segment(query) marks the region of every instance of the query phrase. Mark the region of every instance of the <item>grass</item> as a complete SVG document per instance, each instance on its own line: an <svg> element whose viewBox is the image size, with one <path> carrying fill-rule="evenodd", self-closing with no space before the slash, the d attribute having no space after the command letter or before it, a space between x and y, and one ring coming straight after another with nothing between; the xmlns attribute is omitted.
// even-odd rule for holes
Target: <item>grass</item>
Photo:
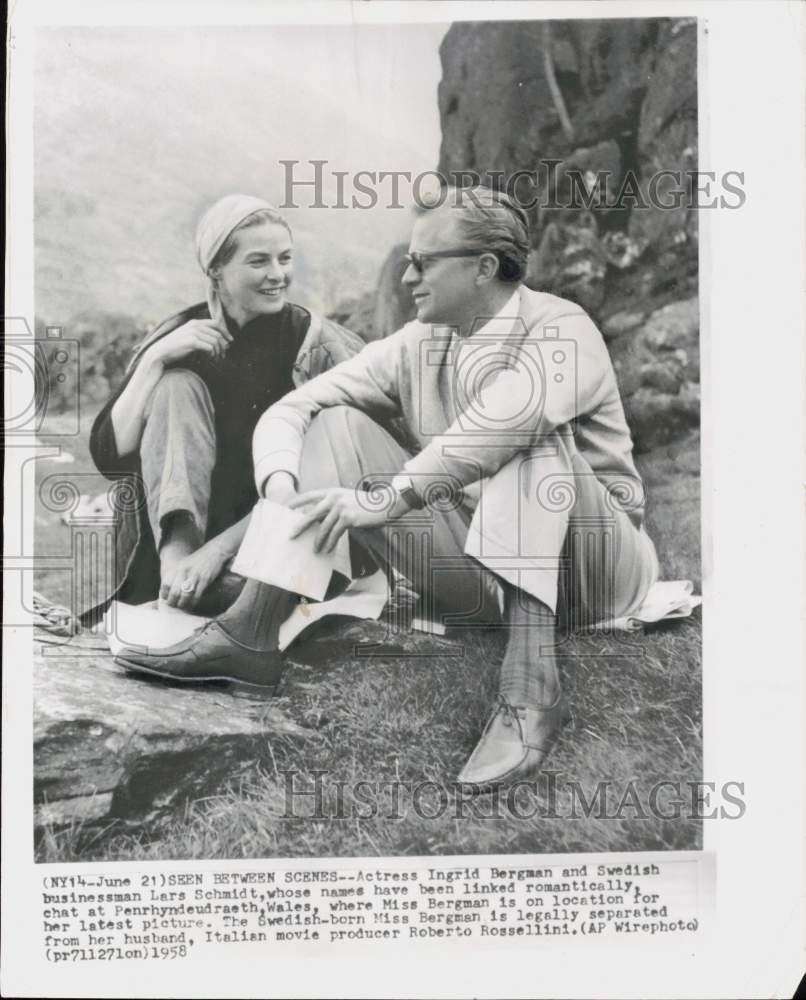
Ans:
<svg viewBox="0 0 806 1000"><path fill-rule="evenodd" d="M494 697L505 638L497 631L465 634L465 656L436 655L426 659L392 655L387 648L359 660L353 653L352 627L334 640L332 626L296 649L280 693L283 708L308 734L270 738L246 774L211 797L187 803L183 811L143 829L80 827L46 830L37 847L39 861L476 854L693 849L701 845L701 822L649 814L648 795L657 782L697 782L701 777L701 629L698 611L693 617L626 640L604 635L573 636L562 647L561 670L574 715L549 760L557 780L553 810L545 776L531 789L522 787L510 801L487 794L466 801L451 783L476 742ZM648 529L658 548L664 578L690 578L700 587L698 441L694 435L677 447L662 448L640 459L649 495ZM573 819L574 781L589 802L600 781L610 782L604 815L586 815L578 797ZM291 771L295 790L313 791L315 772L321 772L322 818L312 818L313 796L287 797ZM52 547L68 530L50 517L37 541ZM52 573L36 584L53 600L66 599ZM624 800L632 781L638 798ZM74 469L87 457L76 449ZM397 803L390 785L399 782ZM39 478L51 471L44 460ZM668 794L658 802L669 811Z"/></svg>

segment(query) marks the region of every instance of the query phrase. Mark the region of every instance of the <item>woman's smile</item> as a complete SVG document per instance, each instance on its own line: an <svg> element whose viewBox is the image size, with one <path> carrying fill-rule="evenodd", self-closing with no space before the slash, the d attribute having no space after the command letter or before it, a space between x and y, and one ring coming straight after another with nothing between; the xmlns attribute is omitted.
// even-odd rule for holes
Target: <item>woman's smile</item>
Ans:
<svg viewBox="0 0 806 1000"><path fill-rule="evenodd" d="M282 226L270 222L238 232L237 248L233 258L221 267L219 277L221 301L230 317L240 325L259 315L280 312L285 304L287 291L293 279L293 251L290 233Z"/></svg>

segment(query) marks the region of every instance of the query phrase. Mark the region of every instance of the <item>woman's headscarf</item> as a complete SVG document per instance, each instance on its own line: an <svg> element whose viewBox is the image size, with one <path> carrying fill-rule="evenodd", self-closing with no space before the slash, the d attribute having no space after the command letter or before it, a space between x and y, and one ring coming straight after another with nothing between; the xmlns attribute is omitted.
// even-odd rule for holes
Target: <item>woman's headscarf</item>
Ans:
<svg viewBox="0 0 806 1000"><path fill-rule="evenodd" d="M279 215L278 210L265 200L252 196L236 194L223 197L206 212L199 223L196 234L196 249L198 261L207 278L207 300L213 322L223 325L224 321L223 310L214 281L209 273L209 268L229 235L247 218L258 211L269 210Z"/></svg>

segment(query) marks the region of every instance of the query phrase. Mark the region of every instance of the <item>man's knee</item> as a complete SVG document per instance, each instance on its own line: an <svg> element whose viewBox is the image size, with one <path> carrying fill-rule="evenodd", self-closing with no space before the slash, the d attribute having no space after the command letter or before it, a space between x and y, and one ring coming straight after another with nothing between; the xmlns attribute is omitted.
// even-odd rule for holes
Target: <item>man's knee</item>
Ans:
<svg viewBox="0 0 806 1000"><path fill-rule="evenodd" d="M324 409L313 419L306 433L302 452L300 470L300 488L305 489L323 488L329 486L355 487L363 479L363 470L367 465L374 466L379 462L385 466L394 464L384 457L388 449L387 433L369 417L353 407L341 405Z"/></svg>
<svg viewBox="0 0 806 1000"><path fill-rule="evenodd" d="M377 427L374 421L362 411L348 405L338 405L321 409L311 422L311 428L316 427L339 431L350 432L365 427Z"/></svg>
<svg viewBox="0 0 806 1000"><path fill-rule="evenodd" d="M338 451L351 445L362 450L371 441L384 432L377 423L359 409L346 405L338 405L323 409L314 417L309 427L306 437L312 440L326 439L332 449Z"/></svg>

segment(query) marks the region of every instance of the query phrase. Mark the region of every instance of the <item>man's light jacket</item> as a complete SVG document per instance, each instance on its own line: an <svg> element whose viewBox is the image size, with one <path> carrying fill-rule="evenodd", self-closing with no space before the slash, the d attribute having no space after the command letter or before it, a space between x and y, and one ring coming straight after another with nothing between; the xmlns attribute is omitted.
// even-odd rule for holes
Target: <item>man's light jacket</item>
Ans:
<svg viewBox="0 0 806 1000"><path fill-rule="evenodd" d="M421 496L436 485L451 490L466 488L480 496L467 539L466 553L556 608L556 566L573 503L562 500L581 468L601 481L637 530L643 522L644 492L632 455L632 443L610 357L598 328L581 308L565 299L519 287L517 316L508 317L502 334L501 318L485 325L481 316L477 329L461 345L462 360L457 369L458 338L449 330L413 321L388 338L370 343L357 355L301 386L269 409L258 422L252 443L258 493L272 473L283 469L297 478L303 439L310 422L321 409L345 404L381 420L398 418L408 432L414 453L402 470L377 469L378 474L408 473Z"/></svg>

